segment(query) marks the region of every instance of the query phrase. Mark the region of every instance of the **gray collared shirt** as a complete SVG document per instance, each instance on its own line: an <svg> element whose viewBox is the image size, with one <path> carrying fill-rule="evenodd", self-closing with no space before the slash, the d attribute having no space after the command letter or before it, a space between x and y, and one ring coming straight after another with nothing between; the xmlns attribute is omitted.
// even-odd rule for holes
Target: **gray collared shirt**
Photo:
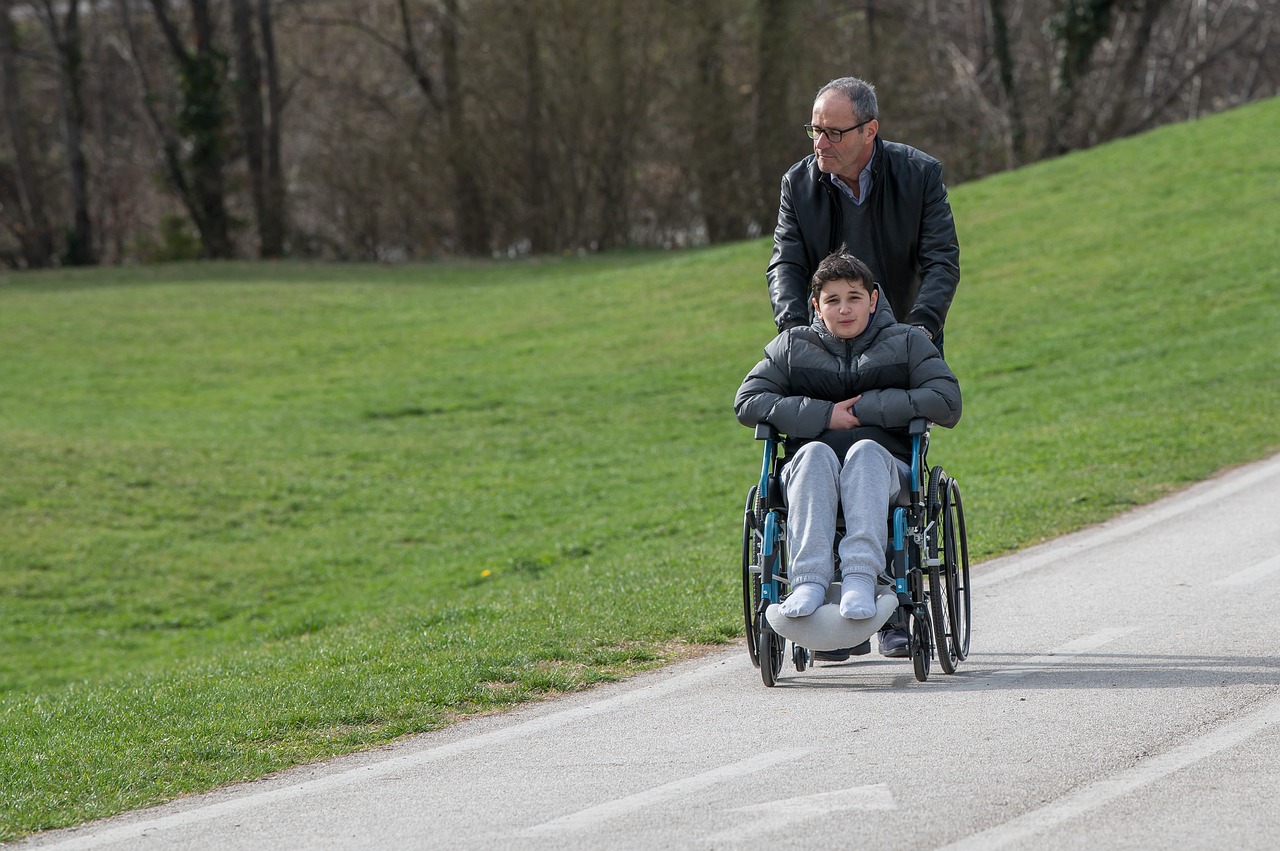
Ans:
<svg viewBox="0 0 1280 851"><path fill-rule="evenodd" d="M859 192L856 197L845 181L837 176L832 175L832 181L856 206L860 206L869 197L872 183L872 174L871 170L875 157L873 156L859 174Z"/></svg>

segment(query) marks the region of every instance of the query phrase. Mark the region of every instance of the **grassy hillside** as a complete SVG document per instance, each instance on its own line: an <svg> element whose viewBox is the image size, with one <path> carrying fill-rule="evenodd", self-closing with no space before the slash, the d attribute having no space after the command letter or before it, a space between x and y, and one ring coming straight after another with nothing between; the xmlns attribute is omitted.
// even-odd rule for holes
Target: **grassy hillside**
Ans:
<svg viewBox="0 0 1280 851"><path fill-rule="evenodd" d="M96 817L448 723L457 717L639 671L701 644L736 640L741 501L758 467L758 447L732 417L731 396L773 332L762 276L770 245L760 241L707 250L520 262L404 267L227 264L0 276L0 709L0 839ZM1280 447L1279 267L1280 101L1271 101L953 189L965 274L948 326L948 355L965 388L965 418L954 432L937 434L932 454L962 481L974 550L982 558L1074 529Z"/></svg>

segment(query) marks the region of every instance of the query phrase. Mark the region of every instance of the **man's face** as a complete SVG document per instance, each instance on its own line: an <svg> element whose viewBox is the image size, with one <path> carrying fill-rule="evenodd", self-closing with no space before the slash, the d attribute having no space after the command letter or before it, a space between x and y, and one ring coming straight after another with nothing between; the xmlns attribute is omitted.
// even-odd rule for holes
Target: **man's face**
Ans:
<svg viewBox="0 0 1280 851"><path fill-rule="evenodd" d="M865 330L878 299L878 292L870 292L861 282L839 279L824 284L815 302L815 311L832 334L841 339L853 339Z"/></svg>
<svg viewBox="0 0 1280 851"><path fill-rule="evenodd" d="M824 132L812 141L820 171L839 176L850 186L856 186L860 173L870 159L873 151L873 141L878 128L878 121L873 119L861 127L844 134L838 143L832 143ZM852 104L844 94L834 90L823 93L814 103L811 123L816 127L831 128L841 130L854 126L861 120L855 115Z"/></svg>

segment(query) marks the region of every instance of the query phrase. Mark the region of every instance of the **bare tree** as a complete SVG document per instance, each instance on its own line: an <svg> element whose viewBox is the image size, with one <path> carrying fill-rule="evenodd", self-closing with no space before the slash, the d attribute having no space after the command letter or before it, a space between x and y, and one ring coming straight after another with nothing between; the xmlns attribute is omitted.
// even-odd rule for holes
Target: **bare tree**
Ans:
<svg viewBox="0 0 1280 851"><path fill-rule="evenodd" d="M288 223L285 177L283 169L282 146L284 98L277 56L271 0L259 0L257 8L266 80L267 105L266 120L266 149L263 184L263 214L259 224L263 257L276 257L284 254Z"/></svg>
<svg viewBox="0 0 1280 851"><path fill-rule="evenodd" d="M206 256L217 259L234 257L225 192L227 113L223 98L228 69L225 54L218 48L209 0L190 0L192 32L191 48L170 15L167 0L149 0L155 18L177 68L179 88L178 101L171 115L161 115L156 105L166 101L166 93L157 90L145 66L145 56L140 46L140 35L131 16L132 0L120 0L120 8L143 92L146 110L162 146L167 178L193 220Z"/></svg>
<svg viewBox="0 0 1280 851"><path fill-rule="evenodd" d="M0 74L3 78L4 112L16 164L13 180L18 209L17 218L5 217L5 225L14 235L18 243L22 262L30 268L53 265L55 246L45 201L43 182L29 132L29 119L23 104L18 65L18 36L13 20L11 0L0 0Z"/></svg>
<svg viewBox="0 0 1280 851"><path fill-rule="evenodd" d="M332 16L314 15L304 18L310 25L339 26L354 30L393 54L411 75L432 116L443 123L442 145L452 182L452 205L455 244L459 253L484 256L491 250L491 231L472 148L470 125L467 115L467 93L460 60L463 23L458 0L442 0L428 5L424 14L409 0L396 0L397 35L391 35L361 19L358 14ZM422 30L434 33L438 52L433 56L421 42Z"/></svg>
<svg viewBox="0 0 1280 851"><path fill-rule="evenodd" d="M550 188L550 168L547 146L552 129L547 118L547 76L543 57L540 21L545 10L542 3L528 2L518 5L516 27L519 37L519 53L525 87L522 134L527 140L524 146L525 161L520 183L524 206L522 225L532 253L540 255L556 248L553 232L553 222L556 212Z"/></svg>
<svg viewBox="0 0 1280 851"><path fill-rule="evenodd" d="M800 120L790 110L789 94L795 65L795 48L793 26L798 4L793 0L758 0L757 65L755 86L754 143L755 164L749 214L752 223L763 232L770 231L777 212L778 185L781 175L794 159L794 138L798 136Z"/></svg>
<svg viewBox="0 0 1280 851"><path fill-rule="evenodd" d="M596 242L606 248L626 246L630 243L630 204L633 162L639 118L643 113L639 107L640 94L633 80L634 69L629 65L627 45L632 35L629 22L625 16L626 5L618 2L608 2L601 10L605 23L604 40L603 85L598 99L601 121L596 142L609 154L608 160L597 172L601 214Z"/></svg>
<svg viewBox="0 0 1280 851"><path fill-rule="evenodd" d="M154 257L231 256L242 237L249 252L390 261L461 254L522 253L721 241L768 232L776 212L778 178L808 147L799 131L818 85L851 73L878 85L884 137L916 145L943 160L950 183L1270 95L1280 89L1280 54L1273 45L1280 0L670 0L642 5L619 0L400 0L382 3L340 0L0 0L0 135L0 262L21 267L76 260L79 245L95 248L106 263Z"/></svg>
<svg viewBox="0 0 1280 851"><path fill-rule="evenodd" d="M490 225L479 183L471 142L472 132L466 117L466 92L459 59L463 29L458 0L442 0L443 9L439 22L444 108L447 135L446 146L447 155L455 181L456 203L460 247L463 253L471 255L485 255L491 250ZM406 0L400 0L407 38L410 27Z"/></svg>
<svg viewBox="0 0 1280 851"><path fill-rule="evenodd" d="M727 154L726 138L731 138L739 111L730 95L726 74L726 13L721 2L696 5L689 21L694 34L693 53L695 67L687 119L692 125L690 136L693 142L692 166L699 193L699 205L709 241L714 244L745 236L737 226L741 219L737 190L745 176L735 168L736 158Z"/></svg>
<svg viewBox="0 0 1280 851"><path fill-rule="evenodd" d="M83 95L84 73L84 55L80 24L80 0L65 0L64 13L60 21L52 0L42 0L38 11L55 53L58 65L59 100L73 220L64 256L69 265L91 265L97 262L88 198L88 168L83 145L85 114Z"/></svg>
<svg viewBox="0 0 1280 851"><path fill-rule="evenodd" d="M1022 110L1022 99L1015 81L1015 66L1010 38L1007 9L1007 0L988 0L990 7L992 55L996 64L1000 90L1009 127L1009 166L1014 167L1021 163L1026 143L1026 130Z"/></svg>
<svg viewBox="0 0 1280 851"><path fill-rule="evenodd" d="M231 0L232 26L235 41L236 91L243 145L248 167L253 208L258 231L259 255L265 258L280 257L284 254L285 216L280 150L280 91L274 46L273 23L270 10L270 0L258 0L256 14L251 0ZM267 95L265 108L262 94L265 87ZM259 30L261 34L261 55L259 49Z"/></svg>

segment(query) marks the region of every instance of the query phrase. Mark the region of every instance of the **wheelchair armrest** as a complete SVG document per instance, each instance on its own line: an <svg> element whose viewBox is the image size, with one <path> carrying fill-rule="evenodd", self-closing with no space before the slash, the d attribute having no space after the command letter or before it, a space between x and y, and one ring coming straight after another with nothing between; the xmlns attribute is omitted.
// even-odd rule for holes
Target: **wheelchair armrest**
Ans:
<svg viewBox="0 0 1280 851"><path fill-rule="evenodd" d="M909 434L914 435L927 434L930 430L931 423L929 419L922 417L918 417L910 420L909 425Z"/></svg>
<svg viewBox="0 0 1280 851"><path fill-rule="evenodd" d="M777 440L779 437L779 432L772 424L765 422L760 422L755 427L755 439L760 440Z"/></svg>

